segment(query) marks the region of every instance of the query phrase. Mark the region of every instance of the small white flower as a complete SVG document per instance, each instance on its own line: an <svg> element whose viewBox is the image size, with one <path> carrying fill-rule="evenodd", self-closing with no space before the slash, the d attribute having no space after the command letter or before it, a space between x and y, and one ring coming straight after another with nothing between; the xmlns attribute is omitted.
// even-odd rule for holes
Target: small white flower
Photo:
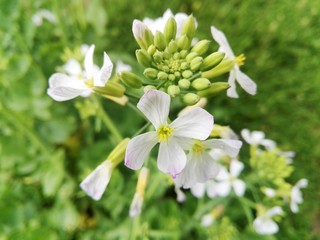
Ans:
<svg viewBox="0 0 320 240"><path fill-rule="evenodd" d="M216 189L216 185L217 183L213 180L209 180L205 183L197 183L193 185L190 189L192 195L200 199L204 197L205 193L207 193L208 197L212 199L218 196Z"/></svg>
<svg viewBox="0 0 320 240"><path fill-rule="evenodd" d="M234 54L223 32L222 32L213 26L211 26L211 32L215 41L220 45L219 51L226 53L225 57L235 61L235 63L233 68L230 72L228 83L230 84L230 88L227 91L227 95L230 97L234 98L238 98L238 95L236 91L236 86L235 82L237 79L237 81L244 90L248 93L252 95L256 95L256 85L247 75L240 71L240 66L243 65L245 58L243 54L237 57Z"/></svg>
<svg viewBox="0 0 320 240"><path fill-rule="evenodd" d="M233 159L230 163L230 172L227 171L226 168L222 167L219 172L219 173L216 178L219 182L216 185L216 190L218 195L223 197L228 196L232 188L237 196L243 196L245 192L246 186L243 180L238 179L238 177L243 169L245 165L241 162L235 159Z"/></svg>
<svg viewBox="0 0 320 240"><path fill-rule="evenodd" d="M56 22L56 16L50 11L46 9L41 9L32 16L32 22L37 26L39 26L43 24L43 21L44 19L52 23Z"/></svg>
<svg viewBox="0 0 320 240"><path fill-rule="evenodd" d="M126 152L125 161L125 165L130 168L136 170L141 168L145 159L155 145L159 142L160 144L157 163L158 167L162 172L171 174L174 177L182 171L186 164L187 159L184 151L178 142L193 138L203 140L208 137L213 127L213 116L201 108L195 108L180 116L169 125L167 121L170 105L170 96L163 92L156 90L150 90L143 95L137 105L138 109L142 112L153 125L155 127L155 131L148 132L137 136L130 140Z"/></svg>
<svg viewBox="0 0 320 240"><path fill-rule="evenodd" d="M275 197L277 193L275 189L269 188L265 188L264 191L265 195L270 198L271 198Z"/></svg>
<svg viewBox="0 0 320 240"><path fill-rule="evenodd" d="M132 67L130 65L126 64L120 60L118 60L116 64L116 68L115 72L118 73L122 71L131 71L132 69Z"/></svg>
<svg viewBox="0 0 320 240"><path fill-rule="evenodd" d="M81 182L80 186L85 193L95 200L100 200L111 178L112 172L114 168L114 167L113 163L109 160L107 160L101 164L93 171Z"/></svg>
<svg viewBox="0 0 320 240"><path fill-rule="evenodd" d="M271 150L275 149L276 148L276 144L273 140L267 139L265 137L265 133L261 131L253 131L251 132L247 129L243 129L241 132L241 134L243 138L248 144L253 145L261 145L265 147L266 149Z"/></svg>
<svg viewBox="0 0 320 240"><path fill-rule="evenodd" d="M298 204L300 204L304 201L303 200L301 189L302 188L306 188L308 184L308 180L303 178L304 179L300 179L292 188L290 195L290 200L291 200L290 204L290 208L293 213L297 213L299 211Z"/></svg>
<svg viewBox="0 0 320 240"><path fill-rule="evenodd" d="M208 150L216 149L220 149L226 154L232 157L237 156L240 148L241 148L242 142L237 140L213 139L210 139L205 141L193 140L186 150L190 150L187 156L187 162L185 167L181 173L176 177L175 182L178 186L181 186L185 188L189 188L198 183L204 183L210 179L214 178L218 173L219 167L213 157L209 154Z"/></svg>
<svg viewBox="0 0 320 240"><path fill-rule="evenodd" d="M72 99L78 96L86 96L90 95L93 91L93 87L104 87L111 75L112 71L113 65L108 55L104 52L104 62L102 67L100 70L93 62L93 55L95 46L93 44L87 52L85 56L84 65L84 71L81 71L81 66L77 61L73 59L69 60L64 68L68 74L56 73L52 75L49 79L49 87L47 90L47 94L55 100L58 101L64 101Z"/></svg>
<svg viewBox="0 0 320 240"><path fill-rule="evenodd" d="M201 220L201 224L203 227L207 227L211 226L214 222L215 220L213 214L209 213L211 214L207 214L203 216Z"/></svg>
<svg viewBox="0 0 320 240"><path fill-rule="evenodd" d="M271 235L278 232L279 228L276 222L275 223L272 219L273 216L280 215L282 212L282 208L278 206L277 206L270 209L265 213L264 214L259 216L254 220L253 225L254 228L258 234L265 235Z"/></svg>

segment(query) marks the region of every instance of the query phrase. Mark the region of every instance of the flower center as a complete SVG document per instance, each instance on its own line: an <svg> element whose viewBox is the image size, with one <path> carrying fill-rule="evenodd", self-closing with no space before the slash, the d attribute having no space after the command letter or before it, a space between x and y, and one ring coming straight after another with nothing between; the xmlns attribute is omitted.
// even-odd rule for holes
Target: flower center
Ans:
<svg viewBox="0 0 320 240"><path fill-rule="evenodd" d="M93 88L94 86L94 82L93 78L89 79L85 79L84 82L89 88Z"/></svg>
<svg viewBox="0 0 320 240"><path fill-rule="evenodd" d="M243 54L241 54L235 58L235 62L239 67L244 65L244 63L246 59L245 55Z"/></svg>
<svg viewBox="0 0 320 240"><path fill-rule="evenodd" d="M159 142L166 142L170 136L174 129L168 126L164 126L160 127L157 131L157 135L158 135Z"/></svg>
<svg viewBox="0 0 320 240"><path fill-rule="evenodd" d="M192 153L198 155L203 155L201 154L205 151L205 147L203 143L199 140L195 140L195 142L193 146L192 147Z"/></svg>

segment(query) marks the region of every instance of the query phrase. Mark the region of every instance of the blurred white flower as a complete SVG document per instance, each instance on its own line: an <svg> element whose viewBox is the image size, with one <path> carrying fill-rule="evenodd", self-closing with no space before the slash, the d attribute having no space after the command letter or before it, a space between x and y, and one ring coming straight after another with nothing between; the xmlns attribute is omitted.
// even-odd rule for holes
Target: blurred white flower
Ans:
<svg viewBox="0 0 320 240"><path fill-rule="evenodd" d="M293 213L297 213L299 211L298 204L300 204L303 202L302 191L301 193L301 188L306 188L308 184L308 180L303 178L304 179L301 179L292 187L290 195L290 208Z"/></svg>
<svg viewBox="0 0 320 240"><path fill-rule="evenodd" d="M85 56L84 65L84 70L83 72L79 62L71 58L64 67L64 69L68 74L57 73L53 74L49 79L49 87L47 90L47 94L55 100L58 101L64 101L72 99L78 96L89 96L93 91L93 87L104 87L111 75L112 71L113 65L108 55L104 52L104 61L103 65L101 69L93 63L93 55L95 46L91 45L87 52Z"/></svg>
<svg viewBox="0 0 320 240"><path fill-rule="evenodd" d="M275 197L277 193L275 189L270 188L266 188L262 191L264 192L266 196L271 198Z"/></svg>
<svg viewBox="0 0 320 240"><path fill-rule="evenodd" d="M208 227L212 225L214 223L215 219L213 215L214 214L209 213L211 214L208 214L204 215L201 219L201 225L204 227Z"/></svg>
<svg viewBox="0 0 320 240"><path fill-rule="evenodd" d="M271 235L278 232L279 228L276 222L273 221L272 218L274 216L282 214L282 208L278 206L277 206L270 209L263 214L259 216L254 220L253 225L254 228L257 233L263 235Z"/></svg>
<svg viewBox="0 0 320 240"><path fill-rule="evenodd" d="M266 149L271 150L275 149L276 145L276 144L273 140L267 139L265 137L265 133L261 131L251 131L251 132L247 129L243 129L241 132L241 134L243 138L248 144L253 145L261 145L265 147Z"/></svg>
<svg viewBox="0 0 320 240"><path fill-rule="evenodd" d="M216 190L218 195L223 197L228 196L232 188L237 196L243 196L245 192L246 186L243 180L238 179L238 177L243 169L245 165L241 162L235 159L232 159L230 163L230 171L229 173L225 167L221 168L218 175L217 174L216 180L218 180L218 182L216 186Z"/></svg>
<svg viewBox="0 0 320 240"><path fill-rule="evenodd" d="M118 73L122 71L131 71L132 69L132 67L130 65L126 64L120 60L119 59L116 63L116 68L115 72Z"/></svg>
<svg viewBox="0 0 320 240"><path fill-rule="evenodd" d="M55 23L56 21L56 16L50 11L46 9L42 9L38 11L32 16L32 23L33 21L34 25L39 26L43 24L43 20L46 20L52 23Z"/></svg>
<svg viewBox="0 0 320 240"><path fill-rule="evenodd" d="M155 127L155 131L148 132L137 136L131 139L126 150L125 165L129 168L136 170L141 168L145 159L153 147L159 142L160 144L157 162L158 167L162 172L171 174L173 178L182 171L186 164L187 158L185 153L179 142L187 141L192 138L202 140L206 139L209 135L213 126L213 116L203 109L198 107L191 110L175 119L172 123L168 124L167 120L170 106L170 96L163 92L156 90L148 90L141 98L137 105L138 108Z"/></svg>
<svg viewBox="0 0 320 240"><path fill-rule="evenodd" d="M240 54L242 55L236 57L233 52L223 32L219 30L213 26L211 26L211 32L214 39L220 46L219 51L226 53L225 57L234 61L234 66L232 70L230 72L228 82L230 84L230 88L227 91L227 95L230 97L234 98L238 98L238 95L236 91L236 86L235 81L237 81L242 88L248 93L252 95L256 95L256 89L257 87L254 81L253 81L245 74L241 71L240 70L240 65L241 67L244 63L245 58L243 54Z"/></svg>
<svg viewBox="0 0 320 240"><path fill-rule="evenodd" d="M185 194L181 189L181 188L175 185L175 188L174 189L177 196L177 202L178 202L180 203L185 201L186 200L186 196Z"/></svg>
<svg viewBox="0 0 320 240"><path fill-rule="evenodd" d="M218 196L216 188L216 184L218 184L213 180L208 180L207 182L203 183L197 183L195 184L190 188L192 195L198 198L203 198L206 192L207 194L207 196L212 199Z"/></svg>

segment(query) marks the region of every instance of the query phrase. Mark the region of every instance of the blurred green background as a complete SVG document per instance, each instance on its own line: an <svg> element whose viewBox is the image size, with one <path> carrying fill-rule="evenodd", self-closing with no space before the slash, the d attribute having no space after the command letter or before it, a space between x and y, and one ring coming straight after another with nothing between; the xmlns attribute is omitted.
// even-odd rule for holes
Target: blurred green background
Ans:
<svg viewBox="0 0 320 240"><path fill-rule="evenodd" d="M182 1L94 0L87 1L21 0L0 0L0 192L0 239L122 239L127 239L135 234L137 228L142 232L147 232L151 239L206 239L211 234L200 228L199 220L193 213L198 202L190 196L186 204L176 205L173 190L166 190L165 177L160 173L150 185L157 190L155 194L147 194L143 216L139 223L128 218L128 208L135 190L136 174L122 166L116 169L103 199L98 202L88 199L78 186L82 179L106 157L115 144L108 131L102 126L99 118L81 118L77 109L85 109L90 102L82 98L62 103L55 102L46 95L47 80L64 62L61 56L66 48L74 49L84 43L96 45L96 56L102 56L102 51L106 51L114 60L122 59L129 63L134 63L134 52L137 46L131 34L132 19L157 18L169 7L174 13L180 12L193 13L199 24L197 37L211 39L210 26L214 25L225 33L236 54L245 53L247 59L243 69L258 85L257 96L250 96L240 91L240 99L230 99L223 95L211 99L208 107L215 117L216 123L230 125L238 134L242 128L265 131L268 138L275 140L284 150L292 150L297 153L293 164L296 169L291 179L293 183L305 176L309 181L308 189L303 190L305 201L296 215L289 213L280 226L280 232L274 237L261 237L257 235L242 235L241 230L238 239L320 239L320 190L318 184L320 180L320 150L319 146L320 132L320 70L319 65L320 43L320 2L309 0L288 1L284 0L268 0L196 1L186 0ZM120 107L106 100L104 105L108 113L118 124L123 135L130 137L136 130L127 127L142 124L143 120L132 117L133 112L128 109L119 114ZM41 9L48 9L57 16L56 23L43 22L42 26L35 26L32 22L32 16ZM227 239L217 234L218 229L212 229L212 239ZM212 42L211 50L216 50L219 46Z"/></svg>

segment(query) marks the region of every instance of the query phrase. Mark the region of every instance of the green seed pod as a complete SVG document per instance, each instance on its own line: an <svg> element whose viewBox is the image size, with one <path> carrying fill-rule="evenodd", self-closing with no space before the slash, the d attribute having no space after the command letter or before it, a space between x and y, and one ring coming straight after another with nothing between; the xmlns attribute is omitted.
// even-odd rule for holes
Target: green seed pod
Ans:
<svg viewBox="0 0 320 240"><path fill-rule="evenodd" d="M190 15L184 23L183 28L182 26L182 31L181 35L185 35L190 39L190 43L193 38L196 30L196 22L194 17L192 16L194 15Z"/></svg>
<svg viewBox="0 0 320 240"><path fill-rule="evenodd" d="M156 87L152 85L148 85L143 88L144 93L145 93L150 90L155 90L156 88Z"/></svg>
<svg viewBox="0 0 320 240"><path fill-rule="evenodd" d="M153 44L149 46L147 50L148 54L151 56L153 56L156 51L156 48Z"/></svg>
<svg viewBox="0 0 320 240"><path fill-rule="evenodd" d="M182 80L179 80L178 84L181 89L189 89L189 88L191 84L189 80L185 79L180 79Z"/></svg>
<svg viewBox="0 0 320 240"><path fill-rule="evenodd" d="M182 99L183 99L183 102L187 105L193 105L197 103L200 99L200 98L197 94L193 93L188 93L184 95Z"/></svg>
<svg viewBox="0 0 320 240"><path fill-rule="evenodd" d="M191 52L196 52L199 54L197 55L202 55L206 53L208 50L210 42L209 40L202 40L198 42L191 50Z"/></svg>
<svg viewBox="0 0 320 240"><path fill-rule="evenodd" d="M204 59L202 64L200 68L202 72L213 68L219 64L223 59L225 55L225 53L223 52L215 52L211 54Z"/></svg>
<svg viewBox="0 0 320 240"><path fill-rule="evenodd" d="M193 58L190 64L190 69L195 72L195 71L199 70L201 65L203 61L203 58L201 57L196 57L194 58Z"/></svg>
<svg viewBox="0 0 320 240"><path fill-rule="evenodd" d="M214 82L216 83L212 83L210 87L204 90L196 92L201 97L210 97L215 96L220 93L223 92L229 88L231 86L228 83L224 82Z"/></svg>
<svg viewBox="0 0 320 240"><path fill-rule="evenodd" d="M125 88L123 85L114 81L108 81L108 85L107 83L104 87L95 87L93 88L94 92L98 93L99 94L104 96L105 95L116 97L121 97L123 96L126 89Z"/></svg>
<svg viewBox="0 0 320 240"><path fill-rule="evenodd" d="M167 90L167 92L171 97L175 97L179 95L180 93L180 88L178 86L174 85L170 85Z"/></svg>
<svg viewBox="0 0 320 240"><path fill-rule="evenodd" d="M167 80L168 78L168 74L162 71L160 71L159 73L158 71L157 78L160 80Z"/></svg>
<svg viewBox="0 0 320 240"><path fill-rule="evenodd" d="M221 75L228 72L233 69L234 65L234 61L233 60L224 58L220 64L210 70L206 71L201 73L201 76L208 79L212 79L213 78Z"/></svg>
<svg viewBox="0 0 320 240"><path fill-rule="evenodd" d="M174 18L172 17L170 17L167 21L164 28L164 34L166 42L169 43L170 41L175 39L176 38L177 24Z"/></svg>
<svg viewBox="0 0 320 240"><path fill-rule="evenodd" d="M173 41L169 41L171 42L169 43L167 48L169 52L173 54L177 52L178 48L178 45L176 41L172 40Z"/></svg>
<svg viewBox="0 0 320 240"><path fill-rule="evenodd" d="M136 50L136 57L139 63L145 67L150 67L151 65L152 60L150 56L147 52L147 51L143 49L138 49L140 50Z"/></svg>
<svg viewBox="0 0 320 240"><path fill-rule="evenodd" d="M165 38L163 34L164 33L162 33L158 31L157 30L154 38L154 44L157 49L161 51L164 51L166 47L166 43Z"/></svg>
<svg viewBox="0 0 320 240"><path fill-rule="evenodd" d="M193 59L198 56L198 53L196 52L193 52L189 53L186 57L186 59L189 64L192 60Z"/></svg>
<svg viewBox="0 0 320 240"><path fill-rule="evenodd" d="M186 70L182 72L182 76L187 79L193 76L193 72L189 70Z"/></svg>
<svg viewBox="0 0 320 240"><path fill-rule="evenodd" d="M202 90L204 90L210 87L211 83L208 79L204 78L199 78L195 79L191 84L191 87L199 91Z"/></svg>
<svg viewBox="0 0 320 240"><path fill-rule="evenodd" d="M187 36L186 35L183 35L178 39L178 43L177 41L179 49L184 50L188 50L190 48L190 44L191 44Z"/></svg>
<svg viewBox="0 0 320 240"><path fill-rule="evenodd" d="M156 69L152 68L146 68L143 73L147 78L151 79L155 79L157 77L158 71Z"/></svg>
<svg viewBox="0 0 320 240"><path fill-rule="evenodd" d="M137 89L142 87L142 82L140 78L135 74L131 72L125 71L118 73L118 76L121 81L126 85L133 88L137 88Z"/></svg>

